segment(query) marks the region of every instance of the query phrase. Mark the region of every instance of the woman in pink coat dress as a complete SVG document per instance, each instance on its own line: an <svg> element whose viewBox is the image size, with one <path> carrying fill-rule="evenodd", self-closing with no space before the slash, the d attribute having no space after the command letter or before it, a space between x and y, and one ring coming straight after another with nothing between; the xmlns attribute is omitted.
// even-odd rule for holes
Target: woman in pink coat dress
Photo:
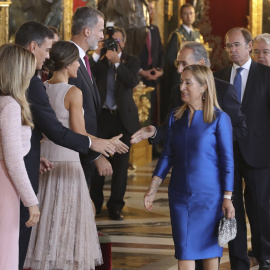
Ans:
<svg viewBox="0 0 270 270"><path fill-rule="evenodd" d="M20 198L25 206L29 208L30 217L26 224L27 227L33 226L38 222L39 218L38 200L33 190L27 174L23 159L30 149L31 128L33 127L29 105L26 99L25 94L26 90L35 71L35 56L28 51L17 45L6 44L0 47L0 146L0 269L14 270L18 270L18 250Z"/></svg>

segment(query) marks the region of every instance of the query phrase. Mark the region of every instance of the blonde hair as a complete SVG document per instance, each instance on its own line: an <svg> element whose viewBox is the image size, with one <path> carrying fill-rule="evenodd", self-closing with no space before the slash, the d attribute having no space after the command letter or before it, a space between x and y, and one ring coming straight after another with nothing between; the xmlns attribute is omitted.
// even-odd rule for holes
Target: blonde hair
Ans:
<svg viewBox="0 0 270 270"><path fill-rule="evenodd" d="M18 103L21 107L21 111L22 125L26 125L33 128L32 116L30 109L29 104L26 98L26 91L29 87L30 81L33 76L35 72L36 66L36 60L33 54L29 51L17 45L11 44L5 44L0 47L0 95L5 96L10 96L14 98Z"/></svg>
<svg viewBox="0 0 270 270"><path fill-rule="evenodd" d="M204 121L205 123L209 123L213 122L216 117L215 112L215 108L220 109L219 105L217 101L215 85L213 74L211 70L207 66L201 65L189 65L184 68L183 72L188 71L190 71L193 75L198 83L202 86L206 85L207 87L203 95L203 109L202 107ZM188 108L188 105L185 103L184 105L176 110L174 115L176 119L180 119Z"/></svg>

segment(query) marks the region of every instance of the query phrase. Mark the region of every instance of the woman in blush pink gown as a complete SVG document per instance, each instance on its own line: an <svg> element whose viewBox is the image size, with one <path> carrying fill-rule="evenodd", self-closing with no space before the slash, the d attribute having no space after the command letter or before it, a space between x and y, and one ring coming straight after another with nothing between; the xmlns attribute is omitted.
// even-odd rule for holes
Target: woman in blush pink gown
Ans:
<svg viewBox="0 0 270 270"><path fill-rule="evenodd" d="M19 46L10 44L0 47L0 144L0 269L13 270L18 270L18 256L19 224L20 198L25 206L29 208L30 217L26 224L27 228L37 224L39 217L38 200L33 190L25 168L23 157L27 154L30 149L31 127L33 127L29 105L26 99L25 94L26 90L35 71L35 57L28 51Z"/></svg>

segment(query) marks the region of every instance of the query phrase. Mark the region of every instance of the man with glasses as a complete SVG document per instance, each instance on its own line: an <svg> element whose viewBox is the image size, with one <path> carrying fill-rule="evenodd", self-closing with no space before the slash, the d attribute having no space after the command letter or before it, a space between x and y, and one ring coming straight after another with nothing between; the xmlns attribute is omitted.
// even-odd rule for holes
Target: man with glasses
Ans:
<svg viewBox="0 0 270 270"><path fill-rule="evenodd" d="M225 35L225 48L232 63L233 64L215 73L216 77L231 83L235 85L238 98L241 103L242 111L246 117L246 121L248 129L248 136L236 140L234 149L235 163L234 204L236 213L237 225L237 235L235 239L229 243L229 250L231 265L232 269L243 270L250 269L250 263L247 254L247 231L245 217L245 212L243 198L243 191L242 178L245 182L245 189L244 194L245 202L245 206L249 219L252 237L251 240L254 254L260 265L258 270L270 270L270 161L270 128L269 124L270 114L270 67L257 63L251 59L250 54L252 50L252 36L249 31L243 28L233 28Z"/></svg>
<svg viewBox="0 0 270 270"><path fill-rule="evenodd" d="M102 56L104 42L99 42L98 47L95 51L90 60L91 67L96 80L101 99L101 104L102 108L99 120L99 134L101 138L108 138L119 134L123 134L121 139L126 145L130 146L130 140L131 136L139 127L139 123L138 110L133 99L133 88L139 83L138 74L140 67L140 62L138 58L124 53L123 51L126 40L126 34L124 30L115 26L113 37L117 45L117 51L109 49ZM115 220L124 220L121 211L125 204L124 198L127 182L127 176L129 153L119 155L116 153L111 159L113 171L111 187L111 194L107 204L109 218ZM96 214L101 213L104 198L103 194L104 176L100 176L96 170L90 185L90 194L96 208Z"/></svg>
<svg viewBox="0 0 270 270"><path fill-rule="evenodd" d="M260 63L267 66L270 66L270 34L268 33L264 33L259 35L254 38L253 51L253 59L258 63Z"/></svg>
<svg viewBox="0 0 270 270"><path fill-rule="evenodd" d="M215 79L215 83L217 95L217 99L220 106L222 110L223 110L230 116L233 128L233 136L234 140L238 140L237 139L247 135L247 128L245 122L245 117L242 113L240 109L240 104L237 99L234 87L230 84L219 79ZM205 65L210 67L210 60L207 52L203 44L194 41L190 41L182 44L177 56L177 72L179 73L179 77L184 68L189 65L196 64ZM151 142L152 144L156 144L162 142L165 137L165 126L160 127L148 126L141 129L132 136L132 143L138 143L140 140L145 139L152 137ZM171 100L168 112L169 113L175 108L184 105L181 99L180 90L180 84L172 88L171 95Z"/></svg>

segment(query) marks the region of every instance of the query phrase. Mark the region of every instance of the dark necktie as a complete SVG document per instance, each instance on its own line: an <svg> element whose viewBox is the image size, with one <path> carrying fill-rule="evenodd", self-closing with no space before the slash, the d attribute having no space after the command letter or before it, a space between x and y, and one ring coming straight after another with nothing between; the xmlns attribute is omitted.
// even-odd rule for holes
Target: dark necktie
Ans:
<svg viewBox="0 0 270 270"><path fill-rule="evenodd" d="M116 104L115 97L115 69L114 65L110 62L108 71L107 82L107 87L106 100L106 104L109 109L113 109Z"/></svg>
<svg viewBox="0 0 270 270"><path fill-rule="evenodd" d="M148 65L149 67L152 63L151 47L150 32L150 28L149 30L146 37L146 43L148 54Z"/></svg>
<svg viewBox="0 0 270 270"><path fill-rule="evenodd" d="M88 73L91 79L92 79L91 68L90 69L89 59L87 55L87 53L84 57L84 59Z"/></svg>
<svg viewBox="0 0 270 270"><path fill-rule="evenodd" d="M243 69L242 67L238 67L236 71L236 76L235 74L233 85L235 86L237 94L238 101L241 103L241 99L242 83L242 78L241 74L240 74Z"/></svg>

